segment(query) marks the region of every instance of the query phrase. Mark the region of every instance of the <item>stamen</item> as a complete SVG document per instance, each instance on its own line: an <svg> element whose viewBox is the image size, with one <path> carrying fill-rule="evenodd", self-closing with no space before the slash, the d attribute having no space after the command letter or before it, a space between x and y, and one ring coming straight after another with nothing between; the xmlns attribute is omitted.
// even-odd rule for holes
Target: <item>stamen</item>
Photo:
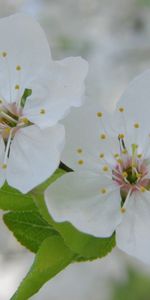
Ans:
<svg viewBox="0 0 150 300"><path fill-rule="evenodd" d="M11 141L13 130L13 128L12 128L9 135L7 142L5 153L3 165L3 169L6 169L7 167L7 163L8 155L10 147Z"/></svg>
<svg viewBox="0 0 150 300"><path fill-rule="evenodd" d="M84 161L82 160L78 160L78 164L81 165L85 164L84 163Z"/></svg>
<svg viewBox="0 0 150 300"><path fill-rule="evenodd" d="M6 119L6 120L14 122L16 125L17 123L17 121L9 115L3 111L1 109L0 111L0 115Z"/></svg>
<svg viewBox="0 0 150 300"><path fill-rule="evenodd" d="M106 194L107 193L107 189L105 188L101 188L100 192L103 194Z"/></svg>
<svg viewBox="0 0 150 300"><path fill-rule="evenodd" d="M40 114L45 114L46 113L45 109L41 109L40 112Z"/></svg>
<svg viewBox="0 0 150 300"><path fill-rule="evenodd" d="M134 128L138 129L140 126L140 124L139 123L135 123L134 126Z"/></svg>
<svg viewBox="0 0 150 300"><path fill-rule="evenodd" d="M100 117L100 119L103 115L103 113L101 112L97 112L97 117Z"/></svg>
<svg viewBox="0 0 150 300"><path fill-rule="evenodd" d="M83 149L82 148L78 148L77 151L78 154L82 154L83 153Z"/></svg>
<svg viewBox="0 0 150 300"><path fill-rule="evenodd" d="M100 139L105 140L106 139L106 135L104 133L100 135Z"/></svg>
<svg viewBox="0 0 150 300"><path fill-rule="evenodd" d="M104 173L105 172L108 172L109 170L109 168L106 164L103 168Z"/></svg>
<svg viewBox="0 0 150 300"><path fill-rule="evenodd" d="M21 66L19 65L17 65L16 68L17 71L20 71L21 70Z"/></svg>
<svg viewBox="0 0 150 300"><path fill-rule="evenodd" d="M2 53L2 57L5 58L7 56L7 52L5 51L3 52Z"/></svg>
<svg viewBox="0 0 150 300"><path fill-rule="evenodd" d="M124 112L124 108L122 107L120 107L119 110L119 112Z"/></svg>

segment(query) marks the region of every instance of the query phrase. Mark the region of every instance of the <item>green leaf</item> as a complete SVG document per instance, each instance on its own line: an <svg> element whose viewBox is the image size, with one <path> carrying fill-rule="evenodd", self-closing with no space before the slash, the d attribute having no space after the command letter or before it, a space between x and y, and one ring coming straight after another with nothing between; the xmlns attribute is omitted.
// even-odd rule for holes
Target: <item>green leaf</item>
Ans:
<svg viewBox="0 0 150 300"><path fill-rule="evenodd" d="M67 246L74 252L78 254L78 259L85 260L83 261L89 260L93 260L97 258L101 258L107 255L115 246L115 234L108 238L97 238L93 236L83 233L79 231L72 225L69 222L57 223L53 220L49 213L42 195L36 195L35 200L35 202L43 218L57 230L64 240Z"/></svg>
<svg viewBox="0 0 150 300"><path fill-rule="evenodd" d="M57 236L53 236L48 238L42 243L42 244L38 252L37 253L35 260L29 272L19 287L17 291L13 297L12 296L11 300L27 300L33 295L38 292L38 291L42 286L43 284L53 277L67 266L74 259L74 255L66 246L63 241L61 237Z"/></svg>
<svg viewBox="0 0 150 300"><path fill-rule="evenodd" d="M58 234L52 227L52 226L47 223L38 212L9 212L3 216L4 221L7 226L13 233L17 240L24 246L30 250L36 253L38 249L41 244L47 237Z"/></svg>
<svg viewBox="0 0 150 300"><path fill-rule="evenodd" d="M9 186L7 185L9 184L5 184L0 190L0 209L8 211L6 210L10 210L15 211L37 210L36 206L30 194L23 194L17 190Z"/></svg>
<svg viewBox="0 0 150 300"><path fill-rule="evenodd" d="M53 221L52 224L54 228L58 231L63 238L67 246L79 255L79 260L89 260L93 260L97 258L101 258L107 255L115 246L115 237L114 233L111 237L107 238L97 238L93 236L83 233L77 230L74 226L67 222L59 223L57 223Z"/></svg>

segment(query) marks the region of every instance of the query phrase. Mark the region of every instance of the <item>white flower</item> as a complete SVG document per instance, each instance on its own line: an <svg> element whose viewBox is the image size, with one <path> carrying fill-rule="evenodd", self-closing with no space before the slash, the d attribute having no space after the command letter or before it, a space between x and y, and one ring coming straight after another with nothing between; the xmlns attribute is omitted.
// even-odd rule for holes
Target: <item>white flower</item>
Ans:
<svg viewBox="0 0 150 300"><path fill-rule="evenodd" d="M69 221L80 230L97 237L109 237L116 230L116 242L118 247L129 254L134 256L143 261L150 264L150 71L147 71L132 82L118 103L115 111L111 114L101 110L100 105L84 107L75 111L65 122L67 130L67 143L63 159L63 162L76 171L63 176L47 189L45 196L49 211L57 222L65 221Z"/></svg>
<svg viewBox="0 0 150 300"><path fill-rule="evenodd" d="M60 158L60 154L64 143L64 127L56 123L65 116L71 106L80 106L82 102L84 87L84 82L87 72L87 63L79 57L75 58L68 58L61 61L52 62L49 46L45 36L39 24L27 16L21 14L17 14L0 20L0 146L0 187L6 180L10 185L25 193L43 181L53 173L58 166Z"/></svg>

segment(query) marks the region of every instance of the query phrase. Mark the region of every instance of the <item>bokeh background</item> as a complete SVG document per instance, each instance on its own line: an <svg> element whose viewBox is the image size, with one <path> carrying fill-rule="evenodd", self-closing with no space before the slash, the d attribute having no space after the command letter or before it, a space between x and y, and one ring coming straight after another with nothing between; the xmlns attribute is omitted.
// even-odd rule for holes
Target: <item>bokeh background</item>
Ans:
<svg viewBox="0 0 150 300"><path fill-rule="evenodd" d="M150 67L150 0L0 0L0 18L18 12L22 12L34 16L41 24L45 31L51 46L53 59L61 59L67 56L82 56L88 60L90 64L90 68L87 83L87 91L88 101L92 101L101 100L108 109L111 109L131 79L146 69ZM57 276L43 287L39 293L32 298L32 300L127 300L150 300L150 267L145 265L115 249L112 253L102 260L98 260L91 263L84 263L71 265L63 272ZM9 300L21 280L25 275L33 260L34 256L17 243L11 234L3 224L1 213L0 234L0 300Z"/></svg>

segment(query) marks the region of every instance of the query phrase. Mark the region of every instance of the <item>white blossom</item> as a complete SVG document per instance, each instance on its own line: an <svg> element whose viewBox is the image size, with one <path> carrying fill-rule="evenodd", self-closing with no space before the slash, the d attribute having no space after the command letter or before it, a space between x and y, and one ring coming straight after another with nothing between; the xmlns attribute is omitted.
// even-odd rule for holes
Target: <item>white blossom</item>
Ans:
<svg viewBox="0 0 150 300"><path fill-rule="evenodd" d="M76 171L65 175L58 180L47 189L45 196L49 211L54 219L59 222L66 221L70 222L81 231L97 237L110 237L115 230L116 234L116 243L119 248L131 255L136 257L146 263L150 264L150 71L146 71L131 83L117 104L115 111L111 113L104 111L98 102L96 105L85 106L75 111L69 116L65 122L67 130L67 142L63 158L63 162Z"/></svg>
<svg viewBox="0 0 150 300"><path fill-rule="evenodd" d="M71 106L81 106L84 89L84 82L87 72L87 63L81 57L73 58L67 58L60 61L52 61L50 50L47 40L43 31L38 23L28 16L21 14L17 14L0 20L0 122L0 187L7 180L8 184L16 188L25 193L49 177L59 165L60 155L64 144L65 134L63 125L57 123L68 113Z"/></svg>

